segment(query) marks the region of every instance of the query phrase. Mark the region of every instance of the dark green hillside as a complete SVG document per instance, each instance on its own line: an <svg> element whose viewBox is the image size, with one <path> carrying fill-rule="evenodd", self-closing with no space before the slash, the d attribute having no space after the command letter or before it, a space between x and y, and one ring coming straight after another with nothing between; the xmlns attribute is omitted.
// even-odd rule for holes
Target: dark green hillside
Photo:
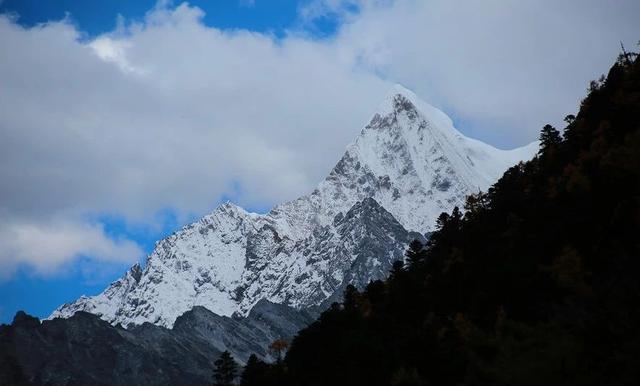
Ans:
<svg viewBox="0 0 640 386"><path fill-rule="evenodd" d="M640 378L640 63L622 55L603 82L594 82L576 117L568 116L564 134L549 126L543 129L540 155L533 160L513 167L487 192L469 198L464 216L458 211L440 216L439 227L427 245L411 244L408 265L396 264L387 282L372 282L362 294L348 287L343 305L335 305L295 339L283 363L271 366L254 361L245 385L560 385L638 385Z"/></svg>

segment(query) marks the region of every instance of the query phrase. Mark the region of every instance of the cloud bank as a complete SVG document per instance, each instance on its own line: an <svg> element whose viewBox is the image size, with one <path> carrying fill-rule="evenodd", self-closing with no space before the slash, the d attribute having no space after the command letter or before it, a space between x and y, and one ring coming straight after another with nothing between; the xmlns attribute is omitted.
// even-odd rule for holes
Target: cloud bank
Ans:
<svg viewBox="0 0 640 386"><path fill-rule="evenodd" d="M19 264L27 264L33 268L36 274L49 275L56 272L60 266L65 265L70 259L85 256L100 262L128 262L135 261L142 253L141 249L133 242L129 240L116 240L108 238L100 225L78 224L63 222L57 222L52 224L30 223L22 224L16 223L0 226L0 243L3 249L0 261L0 279L6 279L12 275Z"/></svg>
<svg viewBox="0 0 640 386"><path fill-rule="evenodd" d="M101 261L136 261L143 253L131 240L110 238L101 225L86 219L94 215L119 215L131 223L150 224L159 210L170 209L181 215L206 213L225 196L251 207L266 207L309 191L324 176L366 122L392 83L401 82L453 116L463 132L504 148L532 142L545 122L559 122L565 114L574 112L590 80L606 70L615 57L620 40L631 46L640 37L640 28L632 16L640 14L640 5L635 1L477 1L330 1L317 1L300 10L302 25L281 38L244 30L220 30L203 24L203 10L184 4L173 6L161 3L138 22L122 21L116 30L90 40L65 20L25 29L9 17L0 15L0 210L1 269L8 273L23 265L40 274L54 273L81 255ZM318 40L306 34L303 26L329 14L342 22L334 36Z"/></svg>

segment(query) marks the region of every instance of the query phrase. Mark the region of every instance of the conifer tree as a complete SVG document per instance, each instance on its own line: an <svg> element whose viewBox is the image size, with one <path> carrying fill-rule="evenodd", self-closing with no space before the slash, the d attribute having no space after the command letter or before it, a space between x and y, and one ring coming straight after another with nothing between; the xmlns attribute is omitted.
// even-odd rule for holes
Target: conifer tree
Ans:
<svg viewBox="0 0 640 386"><path fill-rule="evenodd" d="M228 351L224 351L220 356L214 363L215 367L214 372L214 386L231 386L235 384L235 380L237 376L237 365L235 361L231 355Z"/></svg>
<svg viewBox="0 0 640 386"><path fill-rule="evenodd" d="M345 309L352 310L356 309L357 307L357 302L358 292L356 288L356 287L351 284L350 284L346 286L344 293L344 300L343 302Z"/></svg>
<svg viewBox="0 0 640 386"><path fill-rule="evenodd" d="M409 244L409 247L405 254L408 262L411 267L419 265L423 262L426 255L423 243L416 239Z"/></svg>
<svg viewBox="0 0 640 386"><path fill-rule="evenodd" d="M404 262L401 260L397 260L393 262L391 271L390 272L390 278L396 278L400 276L401 276L404 271Z"/></svg>
<svg viewBox="0 0 640 386"><path fill-rule="evenodd" d="M240 386L264 386L264 380L266 377L267 364L258 359L256 355L252 354L249 358L245 367L242 373L241 378Z"/></svg>
<svg viewBox="0 0 640 386"><path fill-rule="evenodd" d="M571 114L570 114L566 116L565 116L564 120L568 125L572 124L575 120L576 119L575 115Z"/></svg>
<svg viewBox="0 0 640 386"><path fill-rule="evenodd" d="M539 154L543 154L549 149L553 147L557 147L561 143L562 139L559 131L551 125L547 124L543 128L541 132L540 139L540 149Z"/></svg>

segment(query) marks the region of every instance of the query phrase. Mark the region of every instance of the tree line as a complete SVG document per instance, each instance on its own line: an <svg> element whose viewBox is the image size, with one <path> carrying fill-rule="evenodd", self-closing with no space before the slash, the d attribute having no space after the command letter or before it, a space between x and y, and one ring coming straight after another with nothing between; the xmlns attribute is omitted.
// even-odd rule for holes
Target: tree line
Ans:
<svg viewBox="0 0 640 386"><path fill-rule="evenodd" d="M640 377L640 332L640 162L640 63L635 55L624 52L605 77L591 84L577 114L566 117L563 131L548 125L541 130L539 155L509 169L489 190L468 197L464 208L439 215L436 230L425 245L415 240L408 248L405 261L396 261L387 280L372 282L361 291L350 285L345 291L343 303L334 303L318 320L298 334L284 357L271 365L252 357L244 368L242 385L319 385L636 385Z"/></svg>

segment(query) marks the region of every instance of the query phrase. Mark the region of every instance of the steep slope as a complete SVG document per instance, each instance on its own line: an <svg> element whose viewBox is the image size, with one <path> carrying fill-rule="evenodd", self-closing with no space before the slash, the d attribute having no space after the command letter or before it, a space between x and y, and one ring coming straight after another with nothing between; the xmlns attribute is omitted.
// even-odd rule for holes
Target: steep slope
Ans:
<svg viewBox="0 0 640 386"><path fill-rule="evenodd" d="M486 190L509 167L521 161L531 159L538 149L538 142L513 150L501 150L463 135L454 128L451 119L441 111L420 100L414 93L400 86L395 86L353 144L349 145L345 153L327 177L311 194L276 207L270 214L294 229L307 229L317 224L329 224L335 215L346 212L354 203L368 197L374 198L386 209L409 231L428 232L434 230L435 220L440 213L462 205L466 196L479 190Z"/></svg>
<svg viewBox="0 0 640 386"><path fill-rule="evenodd" d="M593 82L577 116L569 122L563 134L549 125L542 129L540 155L530 161L510 168L486 193L471 196L466 214L455 211L439 218L439 227L425 247L411 244L409 264L395 268L388 281L371 283L363 292L349 291L342 306L332 307L294 339L283 364L246 368L255 381L244 385L304 385L308 386L341 385L638 385L640 345L640 188L640 61L625 53L611 69L605 82Z"/></svg>
<svg viewBox="0 0 640 386"><path fill-rule="evenodd" d="M259 296L267 295L269 300L299 308L305 308L317 305L336 293L341 294L345 284L352 283L361 288L371 280L385 277L395 260L402 259L407 244L414 239L424 239L419 233L407 232L396 219L373 199L369 198L355 204L345 215L338 214L331 225L316 227L311 235L293 245L292 250L284 249L272 252L272 257L265 266L253 266L239 296L240 310L248 310Z"/></svg>
<svg viewBox="0 0 640 386"><path fill-rule="evenodd" d="M68 317L79 311L91 312L114 324L133 325L149 322L171 327L178 316L198 304L220 315L246 315L261 298L300 308L313 307L339 295L347 283L353 281L361 287L370 280L384 277L392 261L401 257L409 240L418 237L409 231L427 232L433 230L437 214L462 205L465 195L485 189L510 165L533 156L537 148L536 144L510 151L504 151L465 137L454 128L450 119L442 112L421 101L410 91L397 86L324 181L310 194L276 207L264 215L250 213L230 203L224 204L209 215L157 243L143 271L137 266L96 297L83 297L54 311L50 318Z"/></svg>
<svg viewBox="0 0 640 386"><path fill-rule="evenodd" d="M209 383L212 371L211 358L219 354L218 350L191 337L174 335L170 330L148 324L131 331L113 326L89 313L79 312L70 318L46 321L41 324L37 319L24 314L17 314L12 325L0 325L0 384L15 385L53 385L178 384L204 385Z"/></svg>

